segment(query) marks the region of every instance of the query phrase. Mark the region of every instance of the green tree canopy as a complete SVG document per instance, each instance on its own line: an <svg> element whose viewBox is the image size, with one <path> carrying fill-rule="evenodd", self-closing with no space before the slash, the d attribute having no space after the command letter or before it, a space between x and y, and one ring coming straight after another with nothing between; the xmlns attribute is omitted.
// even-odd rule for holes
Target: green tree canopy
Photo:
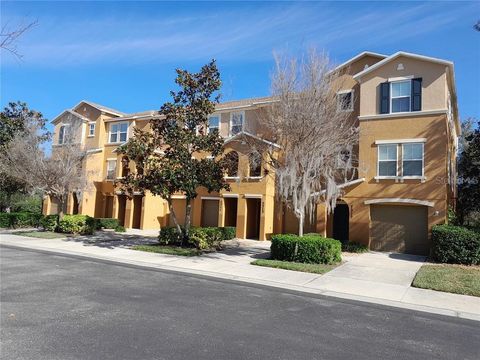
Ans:
<svg viewBox="0 0 480 360"><path fill-rule="evenodd" d="M130 196L135 191L148 191L167 201L171 215L179 233L186 243L188 239L191 220L191 201L197 197L199 187L204 187L209 192L217 192L223 189L228 189L228 185L224 180L225 161L222 156L223 140L216 131L208 132L208 117L214 110L219 98L217 94L221 86L220 75L214 59L197 73L191 73L185 70L177 69L176 83L181 90L171 92L172 101L164 104L160 110L160 116L150 122L152 132L135 129L134 136L117 150L135 164L135 169L116 183ZM186 213L183 229L180 225L172 205L173 194L181 194L186 196Z"/></svg>

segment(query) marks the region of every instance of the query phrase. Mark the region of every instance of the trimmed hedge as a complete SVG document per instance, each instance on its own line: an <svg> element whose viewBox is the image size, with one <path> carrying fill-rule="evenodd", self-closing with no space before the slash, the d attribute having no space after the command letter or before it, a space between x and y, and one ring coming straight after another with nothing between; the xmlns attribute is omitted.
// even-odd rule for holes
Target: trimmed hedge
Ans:
<svg viewBox="0 0 480 360"><path fill-rule="evenodd" d="M14 212L10 213L0 213L0 228L12 228L33 227L38 227L43 216L43 215L38 213L24 212Z"/></svg>
<svg viewBox="0 0 480 360"><path fill-rule="evenodd" d="M235 238L236 228L234 227L190 227L190 236L187 246L196 247L199 249L216 249L220 247L220 242L224 240L229 240ZM177 231L176 227L165 227L160 230L159 239L160 245L167 245L180 246L184 245L180 236Z"/></svg>
<svg viewBox="0 0 480 360"><path fill-rule="evenodd" d="M347 243L342 243L342 251L346 252L355 253L363 253L368 251L368 247L365 245L355 242L345 242Z"/></svg>
<svg viewBox="0 0 480 360"><path fill-rule="evenodd" d="M96 229L103 229L101 228L108 229L115 229L120 226L119 221L118 219L114 218L95 218Z"/></svg>
<svg viewBox="0 0 480 360"><path fill-rule="evenodd" d="M62 220L59 221L58 231L63 233L80 234L84 235L89 234L93 234L95 227L95 219L86 215L65 215Z"/></svg>
<svg viewBox="0 0 480 360"><path fill-rule="evenodd" d="M116 226L114 230L116 231L114 232L126 232L126 230L124 226L119 225L117 226Z"/></svg>
<svg viewBox="0 0 480 360"><path fill-rule="evenodd" d="M480 264L480 233L460 226L444 225L435 225L432 229L432 243L433 241L432 255L434 260L443 263L452 263L470 265L476 265Z"/></svg>
<svg viewBox="0 0 480 360"><path fill-rule="evenodd" d="M341 241L323 237L318 234L307 234L301 237L297 235L289 234L278 234L272 236L271 251L271 258L275 260L288 261L304 263L329 264L337 263L341 261Z"/></svg>
<svg viewBox="0 0 480 360"><path fill-rule="evenodd" d="M47 215L43 217L40 221L40 225L44 228L45 231L49 231L53 232L57 230L58 219L58 215L54 214L52 215Z"/></svg>

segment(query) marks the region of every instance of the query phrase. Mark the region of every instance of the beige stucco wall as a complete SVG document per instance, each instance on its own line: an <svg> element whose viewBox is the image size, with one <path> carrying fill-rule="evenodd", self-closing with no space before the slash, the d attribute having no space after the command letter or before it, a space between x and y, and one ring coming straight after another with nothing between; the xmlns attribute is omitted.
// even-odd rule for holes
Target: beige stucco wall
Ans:
<svg viewBox="0 0 480 360"><path fill-rule="evenodd" d="M379 113L379 84L388 81L389 78L413 76L415 78L422 77L422 111L445 109L447 108L447 93L446 70L445 65L414 59L403 57L398 58L382 66L361 78L360 93L361 91L360 106L360 116L374 115ZM397 70L397 66L401 63L404 67L404 70Z"/></svg>

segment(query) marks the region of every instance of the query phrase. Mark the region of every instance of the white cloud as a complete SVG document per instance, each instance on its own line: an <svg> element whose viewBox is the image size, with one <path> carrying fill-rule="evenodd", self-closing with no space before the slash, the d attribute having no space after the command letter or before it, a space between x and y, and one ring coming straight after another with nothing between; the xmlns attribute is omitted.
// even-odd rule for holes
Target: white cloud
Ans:
<svg viewBox="0 0 480 360"><path fill-rule="evenodd" d="M371 7L366 6L350 10L351 4L342 3L345 11L331 8L326 3L265 6L258 9L250 6L227 10L220 8L209 11L199 11L183 16L166 15L159 18L145 14L138 16L118 11L113 15L97 15L93 11L90 19L79 17L56 17L52 14L39 18L39 26L23 38L18 50L24 54L25 65L52 66L73 66L86 64L111 63L139 64L150 62L192 61L214 57L219 58L223 61L259 61L271 58L272 50L287 47L294 50L306 45L314 45L331 50L349 47L357 47L362 49L375 48L444 28L471 11L472 6L459 6L431 4L401 6L397 3ZM4 57L4 65L17 63Z"/></svg>

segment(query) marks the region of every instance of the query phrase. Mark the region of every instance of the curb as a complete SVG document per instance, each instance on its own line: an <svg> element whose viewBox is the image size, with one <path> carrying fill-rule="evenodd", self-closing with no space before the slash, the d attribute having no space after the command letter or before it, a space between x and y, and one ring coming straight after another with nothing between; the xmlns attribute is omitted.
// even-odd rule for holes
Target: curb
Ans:
<svg viewBox="0 0 480 360"><path fill-rule="evenodd" d="M125 266L131 266L147 270L155 270L184 275L185 276L192 275L204 279L226 281L241 285L245 285L266 287L271 289L282 290L298 294L309 295L340 299L348 301L367 303L405 310L411 310L469 320L480 321L480 314L457 311L449 309L433 307L392 300L388 300L318 289L311 288L299 285L290 285L283 283L272 281L262 280L241 276L228 275L220 273L202 270L190 269L168 265L153 264L141 261L120 259L113 257L96 255L75 251L55 249L38 246L32 247L31 245L15 244L8 241L0 241L0 247L2 247L37 252L50 253L94 261L99 261L111 264Z"/></svg>

